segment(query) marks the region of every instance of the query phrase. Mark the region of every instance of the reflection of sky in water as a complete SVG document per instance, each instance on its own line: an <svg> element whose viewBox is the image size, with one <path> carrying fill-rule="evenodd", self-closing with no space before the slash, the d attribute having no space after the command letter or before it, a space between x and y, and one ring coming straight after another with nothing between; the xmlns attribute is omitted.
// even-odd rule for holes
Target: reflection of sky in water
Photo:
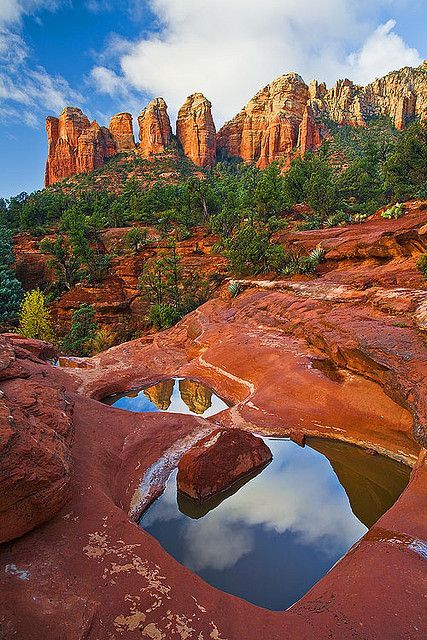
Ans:
<svg viewBox="0 0 427 640"><path fill-rule="evenodd" d="M189 408L182 398L179 386L179 381L184 379L178 378L174 378L174 384L169 406L165 409L160 409L147 395L144 389L138 392L132 391L127 394L121 394L106 400L107 403L114 407L124 409L135 412L171 412L183 414L199 415L205 418L216 414L228 408L228 405L219 397L212 393L210 399L210 405L205 411L196 413ZM194 383L201 389L206 388L201 383ZM149 389L154 389L159 385L154 385ZM160 386L166 383L159 383Z"/></svg>
<svg viewBox="0 0 427 640"><path fill-rule="evenodd" d="M330 568L367 529L353 514L346 494L326 458L309 447L301 448L288 440L267 439L273 454L273 462L258 475L217 507L195 521L179 511L176 498L176 472L171 476L164 493L141 518L140 524L161 542L164 548L179 561L196 572L212 585L262 606L273 609L285 609L298 599L327 572Z"/></svg>

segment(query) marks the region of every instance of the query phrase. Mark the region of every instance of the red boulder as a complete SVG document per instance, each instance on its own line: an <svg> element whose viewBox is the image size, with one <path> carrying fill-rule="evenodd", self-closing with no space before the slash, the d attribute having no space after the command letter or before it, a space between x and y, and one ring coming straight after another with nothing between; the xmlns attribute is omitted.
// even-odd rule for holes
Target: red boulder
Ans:
<svg viewBox="0 0 427 640"><path fill-rule="evenodd" d="M272 453L262 439L248 432L238 429L219 429L202 439L183 456L179 463L177 481L178 490L195 500L202 501L207 499L218 493L227 489L235 482L247 474L264 465L272 459Z"/></svg>

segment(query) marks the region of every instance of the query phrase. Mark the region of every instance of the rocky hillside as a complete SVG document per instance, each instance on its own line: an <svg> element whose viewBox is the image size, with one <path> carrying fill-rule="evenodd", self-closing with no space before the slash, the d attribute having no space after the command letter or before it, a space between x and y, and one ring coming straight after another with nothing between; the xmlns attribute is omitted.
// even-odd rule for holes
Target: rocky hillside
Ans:
<svg viewBox="0 0 427 640"><path fill-rule="evenodd" d="M297 153L304 155L307 150L317 148L325 138L331 135L328 123L362 126L373 116L388 116L397 129L403 129L410 120L416 117L424 121L427 117L427 65L425 61L417 69L406 67L398 71L394 71L364 87L354 84L350 79L340 80L330 89L315 80L307 86L299 75L292 73L281 76L258 92L240 112L216 133L209 100L199 92L189 96L179 111L176 129L176 140L185 157L197 167L211 167L219 154L238 157L249 163L255 163L260 168L264 168L274 161L281 161L286 169ZM102 127L95 121L91 123L79 108L66 107L58 118L48 116L46 123L48 142L48 153L45 182L46 187L78 173L87 173L102 166L113 156L123 153L148 158L170 151L174 138L165 100L156 97L138 116L138 145L134 139L131 113L119 113L112 117L108 128Z"/></svg>

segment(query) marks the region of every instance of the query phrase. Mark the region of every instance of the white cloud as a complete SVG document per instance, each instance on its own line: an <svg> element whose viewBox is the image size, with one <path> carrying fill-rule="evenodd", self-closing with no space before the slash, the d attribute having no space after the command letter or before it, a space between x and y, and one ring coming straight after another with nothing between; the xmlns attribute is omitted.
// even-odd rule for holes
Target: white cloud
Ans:
<svg viewBox="0 0 427 640"><path fill-rule="evenodd" d="M6 25L18 22L23 15L30 14L41 9L49 9L51 10L55 8L57 4L56 0L1 0L0 5L0 25Z"/></svg>
<svg viewBox="0 0 427 640"><path fill-rule="evenodd" d="M314 77L332 84L337 78L352 75L355 80L369 80L396 67L419 60L417 52L409 47L393 32L394 22L378 27L371 19L373 9L369 0L267 0L155 0L149 0L148 4L157 21L156 30L134 42L120 40L120 46L113 53L108 47L109 61L103 60L104 71L92 73L92 79L103 93L106 89L106 70L110 65L117 71L108 84L109 91L123 92L123 87L155 96L163 95L174 116L188 94L200 90L212 101L217 124L232 116L263 86L282 73L295 70L308 81ZM381 0L378 4L386 3L391 11L392 2Z"/></svg>
<svg viewBox="0 0 427 640"><path fill-rule="evenodd" d="M390 19L386 23L379 26L366 40L359 52L349 56L348 60L350 68L353 73L351 77L358 82L363 83L369 83L374 78L386 74L388 71L406 66L418 66L422 61L420 55L416 49L408 47L401 37L392 31L396 25L396 21Z"/></svg>
<svg viewBox="0 0 427 640"><path fill-rule="evenodd" d="M113 96L118 94L127 88L122 79L114 71L103 66L96 66L91 71L90 78L96 86L100 94L106 94Z"/></svg>

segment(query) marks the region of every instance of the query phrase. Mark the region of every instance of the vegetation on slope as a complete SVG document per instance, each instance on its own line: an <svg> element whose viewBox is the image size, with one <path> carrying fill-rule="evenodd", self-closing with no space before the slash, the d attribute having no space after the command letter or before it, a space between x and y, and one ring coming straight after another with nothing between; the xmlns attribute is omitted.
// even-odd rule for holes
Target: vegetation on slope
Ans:
<svg viewBox="0 0 427 640"><path fill-rule="evenodd" d="M306 203L305 215L298 218L299 229L310 229L360 222L385 204L415 197L427 197L427 128L414 121L404 132L397 132L385 118L370 121L366 128L333 127L333 137L324 143L318 152L295 158L285 174L275 162L263 171L234 160L218 162L212 170L196 173L188 162L166 154L153 161L126 156L115 157L103 168L83 176L75 176L49 189L0 201L0 224L10 232L27 231L41 239L40 249L50 257L50 265L56 274L55 283L45 292L51 300L80 283L97 284L108 275L111 256L107 254L100 238L103 229L130 226L126 243L128 250L135 254L151 242L147 228L155 228L167 247L164 253L146 264L141 272L140 291L150 302L149 320L156 329L169 326L211 294L213 284L184 275L175 251L175 242L190 237L195 227L202 226L218 236L216 250L228 258L231 275L244 276L274 272L278 274L307 273L315 269L322 257L321 252L311 255L300 255L273 241L273 234L295 220L295 204ZM12 310L8 320L16 316L18 295L17 291L5 294ZM42 238L53 229L56 237Z"/></svg>

